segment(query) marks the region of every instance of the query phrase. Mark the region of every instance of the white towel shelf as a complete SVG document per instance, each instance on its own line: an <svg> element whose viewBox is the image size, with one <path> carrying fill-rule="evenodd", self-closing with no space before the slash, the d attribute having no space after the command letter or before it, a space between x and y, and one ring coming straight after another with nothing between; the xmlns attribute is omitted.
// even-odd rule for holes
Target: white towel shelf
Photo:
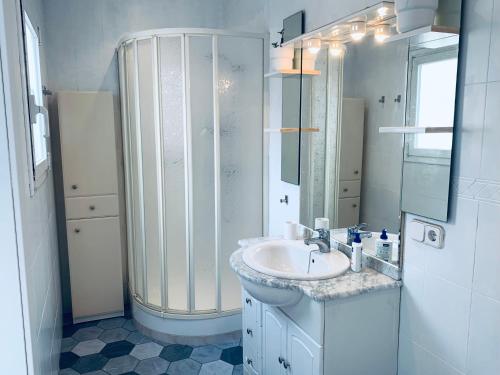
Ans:
<svg viewBox="0 0 500 375"><path fill-rule="evenodd" d="M379 133L412 134L434 134L453 133L453 126L437 126L435 127L379 127Z"/></svg>

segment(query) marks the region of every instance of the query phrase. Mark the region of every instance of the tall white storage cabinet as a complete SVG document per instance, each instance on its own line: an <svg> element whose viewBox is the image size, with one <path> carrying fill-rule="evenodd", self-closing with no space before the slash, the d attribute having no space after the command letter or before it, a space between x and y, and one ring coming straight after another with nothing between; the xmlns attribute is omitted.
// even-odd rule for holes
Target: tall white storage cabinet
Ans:
<svg viewBox="0 0 500 375"><path fill-rule="evenodd" d="M122 315L124 310L123 295L122 252L119 210L117 164L113 99L110 92L58 92L58 104L63 180L64 188L72 305L73 321L77 322Z"/></svg>

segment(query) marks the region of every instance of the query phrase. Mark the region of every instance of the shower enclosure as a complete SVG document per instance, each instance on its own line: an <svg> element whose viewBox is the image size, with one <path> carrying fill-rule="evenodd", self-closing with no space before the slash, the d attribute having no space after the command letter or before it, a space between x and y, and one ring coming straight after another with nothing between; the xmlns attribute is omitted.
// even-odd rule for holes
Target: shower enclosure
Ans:
<svg viewBox="0 0 500 375"><path fill-rule="evenodd" d="M233 33L208 29L164 29L143 32L127 36L121 42L118 50L124 148L129 277L129 284L134 306L134 317L149 328L171 334L190 334L183 322L187 320L220 319L219 324L204 325L199 322L197 335L222 333L241 328L239 317L223 321L240 312L240 286L229 265L229 256L238 246L237 239L258 236L263 232L263 65L264 35Z"/></svg>

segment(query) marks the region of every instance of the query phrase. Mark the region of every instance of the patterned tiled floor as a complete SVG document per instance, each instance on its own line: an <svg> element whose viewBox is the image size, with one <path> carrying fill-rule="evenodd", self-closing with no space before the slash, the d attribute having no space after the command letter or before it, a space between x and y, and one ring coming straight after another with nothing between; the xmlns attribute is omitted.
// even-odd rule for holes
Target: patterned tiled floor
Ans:
<svg viewBox="0 0 500 375"><path fill-rule="evenodd" d="M60 375L76 375L80 374L95 375L193 375L238 375L243 373L242 362L242 347L237 343L230 343L219 345L208 345L196 347L176 344L163 345L143 335L137 331L131 319L123 318L115 318L104 320L74 325L64 327L60 361Z"/></svg>

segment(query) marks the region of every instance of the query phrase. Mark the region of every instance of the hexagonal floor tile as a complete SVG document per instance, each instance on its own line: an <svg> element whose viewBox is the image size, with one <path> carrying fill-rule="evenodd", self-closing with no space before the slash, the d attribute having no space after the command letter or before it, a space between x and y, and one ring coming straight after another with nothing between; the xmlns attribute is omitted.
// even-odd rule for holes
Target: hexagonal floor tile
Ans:
<svg viewBox="0 0 500 375"><path fill-rule="evenodd" d="M89 355L98 353L103 349L106 344L100 340L98 339L92 339L94 340L90 340L79 342L71 351L81 357Z"/></svg>
<svg viewBox="0 0 500 375"><path fill-rule="evenodd" d="M169 369L168 367L167 375L198 375L201 368L201 364L191 359L186 359L177 361L170 364Z"/></svg>
<svg viewBox="0 0 500 375"><path fill-rule="evenodd" d="M228 341L227 342L214 344L216 346L220 348L221 349L225 349L234 347L240 345L240 339Z"/></svg>
<svg viewBox="0 0 500 375"><path fill-rule="evenodd" d="M221 356L222 350L212 345L203 346L194 348L190 358L200 363L206 363L218 360Z"/></svg>
<svg viewBox="0 0 500 375"><path fill-rule="evenodd" d="M116 328L112 329L103 331L101 335L100 334L99 339L106 343L108 343L125 340L128 336L129 336L130 332L122 328Z"/></svg>
<svg viewBox="0 0 500 375"><path fill-rule="evenodd" d="M134 345L128 341L122 340L123 341L118 341L107 344L105 344L105 347L101 350L101 354L110 359L130 354L130 352L134 349Z"/></svg>
<svg viewBox="0 0 500 375"><path fill-rule="evenodd" d="M150 342L148 343L140 344L135 346L130 354L140 360L143 360L154 357L158 357L161 352L163 348L164 347L154 342Z"/></svg>
<svg viewBox="0 0 500 375"><path fill-rule="evenodd" d="M124 324L122 328L123 328L129 331L133 332L137 330L137 329L133 320L132 319L128 319Z"/></svg>
<svg viewBox="0 0 500 375"><path fill-rule="evenodd" d="M164 374L169 366L169 362L159 357L155 357L153 358L149 358L139 362L137 366L134 371L140 375L157 375Z"/></svg>
<svg viewBox="0 0 500 375"><path fill-rule="evenodd" d="M64 352L66 353L61 353L59 360L59 367L60 369L64 369L72 367L79 358L80 357L71 352Z"/></svg>
<svg viewBox="0 0 500 375"><path fill-rule="evenodd" d="M116 317L118 318L114 318L102 320L97 324L98 327L104 329L111 329L118 328L122 327L125 323L126 321L127 320L121 317Z"/></svg>
<svg viewBox="0 0 500 375"><path fill-rule="evenodd" d="M234 366L226 362L220 360L212 362L203 364L199 373L199 375L232 375L233 369Z"/></svg>
<svg viewBox="0 0 500 375"><path fill-rule="evenodd" d="M93 327L88 327L82 328L78 330L74 333L72 337L77 341L86 341L88 340L97 339L99 336L103 331L102 329L95 326L91 326Z"/></svg>
<svg viewBox="0 0 500 375"><path fill-rule="evenodd" d="M81 374L84 374L92 371L96 371L102 369L109 360L101 354L92 354L79 358L76 362L72 367L73 369Z"/></svg>
<svg viewBox="0 0 500 375"><path fill-rule="evenodd" d="M236 347L224 349L222 352L220 359L232 365L238 365L243 363L242 348L241 346L236 346Z"/></svg>
<svg viewBox="0 0 500 375"><path fill-rule="evenodd" d="M243 366L242 364L240 365L234 366L232 375L243 375Z"/></svg>
<svg viewBox="0 0 500 375"><path fill-rule="evenodd" d="M169 345L163 348L162 352L160 353L160 357L170 362L173 362L189 358L194 348L186 345L174 344L173 345Z"/></svg>
<svg viewBox="0 0 500 375"><path fill-rule="evenodd" d="M152 339L144 335L137 331L131 333L127 336L126 340L136 345L152 341Z"/></svg>
<svg viewBox="0 0 500 375"><path fill-rule="evenodd" d="M103 368L104 371L112 375L120 375L129 372L133 371L139 362L136 358L129 355L123 356L111 359L108 362Z"/></svg>
<svg viewBox="0 0 500 375"><path fill-rule="evenodd" d="M61 353L68 352L72 350L76 345L78 342L71 337L66 337L61 340Z"/></svg>

